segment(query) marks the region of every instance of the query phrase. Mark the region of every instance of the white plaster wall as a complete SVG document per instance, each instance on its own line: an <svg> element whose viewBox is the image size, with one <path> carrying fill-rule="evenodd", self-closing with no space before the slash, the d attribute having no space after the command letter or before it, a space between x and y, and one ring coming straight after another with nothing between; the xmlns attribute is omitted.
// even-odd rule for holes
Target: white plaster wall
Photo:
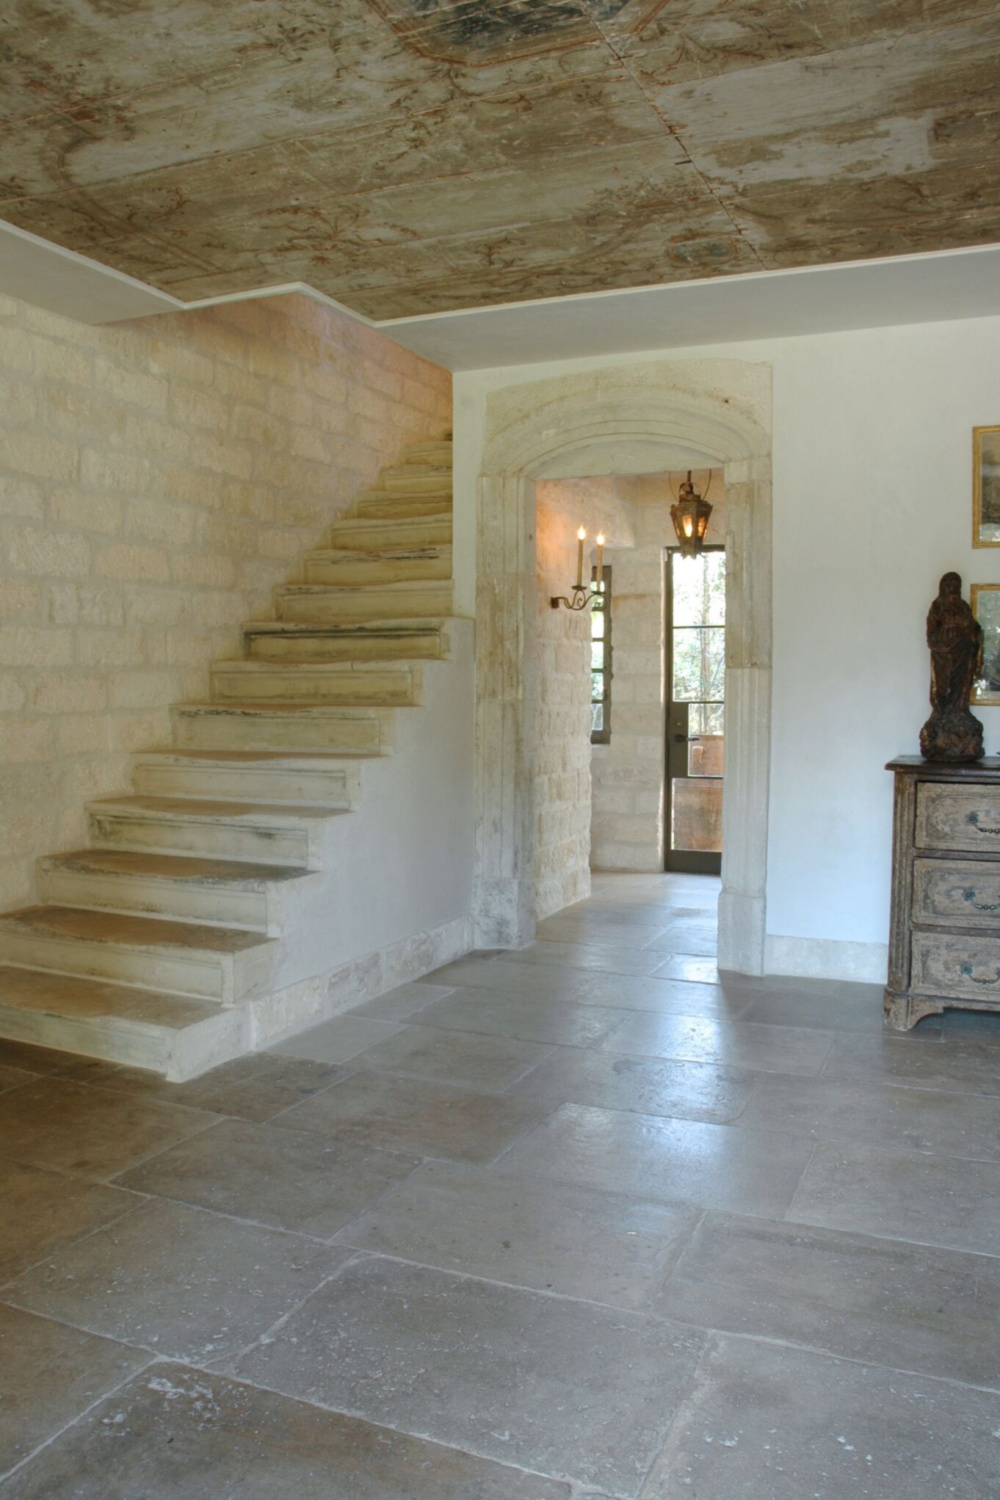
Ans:
<svg viewBox="0 0 1000 1500"><path fill-rule="evenodd" d="M928 663L923 622L941 573L954 568L970 582L1000 582L1000 551L971 547L971 428L1000 422L1000 318L645 353L642 357L548 363L463 373L455 381L456 449L463 520L457 531L466 581L475 562L465 532L472 524L466 501L479 466L486 395L496 390L574 372L663 358L672 362L713 355L772 365L774 402L774 667L767 901L768 967L773 971L883 979L888 921L892 787L883 763L900 752L914 753L927 706ZM1000 751L1000 709L982 709L988 752Z"/></svg>

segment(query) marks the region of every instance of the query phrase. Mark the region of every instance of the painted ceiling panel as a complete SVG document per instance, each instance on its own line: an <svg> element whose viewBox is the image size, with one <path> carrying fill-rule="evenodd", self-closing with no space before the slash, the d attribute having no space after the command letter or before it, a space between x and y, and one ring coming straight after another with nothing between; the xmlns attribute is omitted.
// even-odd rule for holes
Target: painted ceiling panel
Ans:
<svg viewBox="0 0 1000 1500"><path fill-rule="evenodd" d="M9 0L0 19L0 218L190 300L301 280L376 319L742 272L973 245L1000 239L1000 10L990 0L583 0L142 0Z"/></svg>

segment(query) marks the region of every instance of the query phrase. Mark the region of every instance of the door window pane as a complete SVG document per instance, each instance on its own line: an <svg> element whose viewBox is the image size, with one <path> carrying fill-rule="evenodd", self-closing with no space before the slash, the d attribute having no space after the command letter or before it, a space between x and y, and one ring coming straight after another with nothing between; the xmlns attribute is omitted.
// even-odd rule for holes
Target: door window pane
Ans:
<svg viewBox="0 0 1000 1500"><path fill-rule="evenodd" d="M721 701L724 695L725 632L723 627L687 627L673 630L673 672L672 693L674 702L688 702Z"/></svg>

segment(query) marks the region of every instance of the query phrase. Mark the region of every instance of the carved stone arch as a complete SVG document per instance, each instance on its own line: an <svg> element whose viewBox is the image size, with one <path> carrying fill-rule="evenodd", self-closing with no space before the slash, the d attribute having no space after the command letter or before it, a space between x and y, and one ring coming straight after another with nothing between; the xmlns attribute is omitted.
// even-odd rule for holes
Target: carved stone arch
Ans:
<svg viewBox="0 0 1000 1500"><path fill-rule="evenodd" d="M477 939L481 946L520 947L534 939L534 812L533 808L535 568L535 480L723 466L726 474L727 614L726 665L726 777L724 786L722 891L719 907L719 966L750 973L762 973L764 953L771 670L770 367L736 360L694 360L625 365L507 387L489 396L478 490L477 636Z"/></svg>

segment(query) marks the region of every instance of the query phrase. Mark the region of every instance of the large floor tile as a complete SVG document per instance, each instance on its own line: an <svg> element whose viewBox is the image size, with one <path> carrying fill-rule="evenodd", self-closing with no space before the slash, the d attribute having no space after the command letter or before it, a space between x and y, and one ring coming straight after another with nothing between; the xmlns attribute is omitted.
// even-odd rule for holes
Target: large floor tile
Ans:
<svg viewBox="0 0 1000 1500"><path fill-rule="evenodd" d="M503 1176L486 1169L430 1161L337 1235L337 1242L436 1267L633 1309L641 1308L660 1287L673 1261L698 1220L700 1210L659 1204L565 1184Z"/></svg>
<svg viewBox="0 0 1000 1500"><path fill-rule="evenodd" d="M212 1114L48 1077L0 1096L0 1156L30 1164L54 1168L96 1179L106 1178L214 1122Z"/></svg>
<svg viewBox="0 0 1000 1500"><path fill-rule="evenodd" d="M324 1141L314 1135L229 1119L172 1148L118 1179L123 1186L299 1233L328 1238L418 1165L418 1158L363 1148L344 1141Z"/></svg>
<svg viewBox="0 0 1000 1500"><path fill-rule="evenodd" d="M617 1028L603 1044L609 1051L747 1068L755 1070L807 1076L818 1075L828 1056L835 1036L832 1032L694 1015L633 1013L620 1017Z"/></svg>
<svg viewBox="0 0 1000 1500"><path fill-rule="evenodd" d="M685 1120L661 1118L567 1104L503 1155L497 1169L627 1193L662 1202L681 1202L779 1218L787 1209L812 1150L812 1143L776 1133Z"/></svg>
<svg viewBox="0 0 1000 1500"><path fill-rule="evenodd" d="M992 1044L979 1041L949 1039L948 1046L916 1047L888 1036L869 1037L865 1035L843 1034L838 1036L823 1069L824 1077L866 1082L882 1082L911 1087L977 1094L1000 1095L1000 1057Z"/></svg>
<svg viewBox="0 0 1000 1500"><path fill-rule="evenodd" d="M25 1070L0 1065L0 1094L24 1084L36 1081L38 1076Z"/></svg>
<svg viewBox="0 0 1000 1500"><path fill-rule="evenodd" d="M758 1075L736 1069L700 1063L619 1055L606 1051L563 1049L542 1063L513 1089L515 1095L552 1110L568 1102L643 1114L728 1123L742 1116L756 1088Z"/></svg>
<svg viewBox="0 0 1000 1500"><path fill-rule="evenodd" d="M818 992L816 982L803 981L801 987L788 985L778 988L765 979L754 988L746 987L747 1003L741 1019L769 1024L819 1028L832 1031L857 1031L881 1035L884 1030L881 993L874 997L867 993L869 986L828 985L825 990ZM936 1027L904 1034L912 1040L938 1039L940 1022ZM851 992L855 989L866 992L858 997Z"/></svg>
<svg viewBox="0 0 1000 1500"><path fill-rule="evenodd" d="M757 996L755 991L741 984L733 984L727 977L715 983L669 978L563 969L559 967L508 963L492 960L488 963L470 964L452 979L456 986L492 989L503 995L519 994L565 1001L580 1005L595 1005L620 1009L671 1013L737 1016L742 1014ZM711 961L691 959L690 963L703 965Z"/></svg>
<svg viewBox="0 0 1000 1500"><path fill-rule="evenodd" d="M313 1297L263 1344L237 1362L236 1373L268 1387L545 1473L605 1488L617 1496L634 1497L690 1380L702 1342L698 1335L628 1313L372 1257L350 1267Z"/></svg>
<svg viewBox="0 0 1000 1500"><path fill-rule="evenodd" d="M748 1127L778 1130L801 1136L866 1145L877 1143L881 1148L921 1151L936 1155L1000 1162L1000 1099L914 1088L902 1088L882 1083L855 1083L832 1078L806 1079L770 1074L761 1076L760 1084L739 1122Z"/></svg>
<svg viewBox="0 0 1000 1500"><path fill-rule="evenodd" d="M815 1228L708 1213L686 1246L651 1311L703 1326L798 1344L854 1359L1000 1388L1000 1259Z"/></svg>
<svg viewBox="0 0 1000 1500"><path fill-rule="evenodd" d="M408 1018L436 1000L444 997L452 992L453 986L414 982L399 986L393 990L353 1008L350 1014L360 1017L366 1017L386 1021L400 1021Z"/></svg>
<svg viewBox="0 0 1000 1500"><path fill-rule="evenodd" d="M697 1395L678 1420L641 1500L809 1500L982 1500L998 1494L997 1430L1000 1426L1000 1396L928 1378L911 1376L748 1340L720 1339L700 1368Z"/></svg>
<svg viewBox="0 0 1000 1500"><path fill-rule="evenodd" d="M275 1118L273 1125L347 1139L379 1149L472 1162L490 1161L541 1118L537 1108L517 1099L411 1078L358 1072L333 1088Z"/></svg>
<svg viewBox="0 0 1000 1500"><path fill-rule="evenodd" d="M501 963L514 963L548 967L555 966L571 969L593 970L630 975L651 975L662 961L661 955L637 949L607 944L597 945L585 942L568 942L548 939L536 941L528 947L500 955Z"/></svg>
<svg viewBox="0 0 1000 1500"><path fill-rule="evenodd" d="M143 1200L119 1188L72 1179L55 1172L0 1160L0 1286L61 1247L139 1207Z"/></svg>
<svg viewBox="0 0 1000 1500"><path fill-rule="evenodd" d="M255 1225L247 1225L178 1204L156 1201L65 1249L5 1287L4 1298L15 1305L169 1357L208 1362L234 1354L286 1314L343 1264L346 1252Z"/></svg>
<svg viewBox="0 0 1000 1500"><path fill-rule="evenodd" d="M657 933L646 943L644 951L670 955L679 954L715 958L718 945L718 936L716 926L702 923L672 925Z"/></svg>
<svg viewBox="0 0 1000 1500"><path fill-rule="evenodd" d="M398 1030L398 1026L390 1021L348 1014L338 1016L272 1046L271 1053L335 1064L346 1063L370 1046L391 1036Z"/></svg>
<svg viewBox="0 0 1000 1500"><path fill-rule="evenodd" d="M568 1486L393 1431L182 1365L157 1363L59 1437L9 1482L3 1500L570 1500Z"/></svg>
<svg viewBox="0 0 1000 1500"><path fill-rule="evenodd" d="M104 1395L147 1363L148 1355L115 1342L0 1304L0 1477Z"/></svg>
<svg viewBox="0 0 1000 1500"><path fill-rule="evenodd" d="M896 1153L871 1147L818 1144L787 1214L790 1220L880 1236L887 1236L994 1255L1000 1246L1000 1166L993 1162L968 1161L916 1153Z"/></svg>
<svg viewBox="0 0 1000 1500"><path fill-rule="evenodd" d="M548 1054L546 1047L510 1036L438 1029L421 1025L404 1025L394 1036L367 1048L354 1059L356 1067L501 1092L507 1089Z"/></svg>
<svg viewBox="0 0 1000 1500"><path fill-rule="evenodd" d="M621 1010L528 994L502 994L480 989L458 989L446 999L436 1002L420 1013L419 1025L512 1037L543 1044L583 1047L597 1046L621 1024Z"/></svg>

